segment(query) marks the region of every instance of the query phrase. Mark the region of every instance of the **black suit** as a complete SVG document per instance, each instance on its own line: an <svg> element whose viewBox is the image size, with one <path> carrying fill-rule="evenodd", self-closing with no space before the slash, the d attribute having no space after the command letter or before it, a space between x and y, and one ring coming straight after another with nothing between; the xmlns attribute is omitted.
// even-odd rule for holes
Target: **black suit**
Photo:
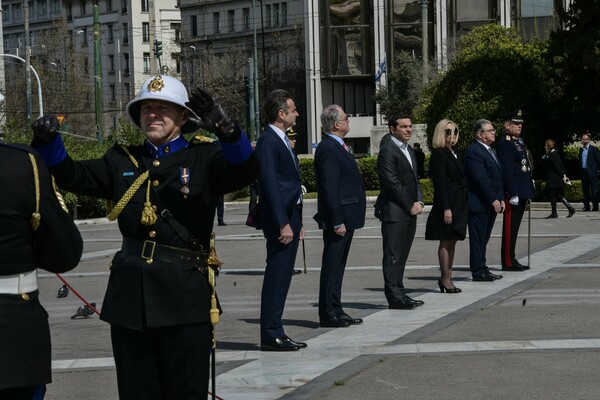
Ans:
<svg viewBox="0 0 600 400"><path fill-rule="evenodd" d="M386 134L381 141L377 164L380 187L380 193L376 203L375 216L381 220L383 241L383 259L384 291L389 305L401 302L405 294L403 283L403 277L407 259L410 251L416 230L416 216L409 213L415 202L422 202L422 194L416 171L416 159L412 147L407 146L412 162L412 166L402 151L392 139L391 134Z"/></svg>
<svg viewBox="0 0 600 400"><path fill-rule="evenodd" d="M80 260L83 244L81 236L71 217L60 205L52 185L51 176L38 155L34 156L38 174L40 225L34 230L31 223L32 215L36 210L36 188L34 167L30 159L31 149L22 145L16 146L0 144L0 184L5 191L0 198L0 344L0 398L21 398L27 394L29 399L33 398L33 386L51 383L51 347L47 313L40 303L38 291L33 284L20 288L15 277L24 273L33 277L37 267L53 272L65 272L74 268Z"/></svg>
<svg viewBox="0 0 600 400"><path fill-rule="evenodd" d="M479 142L475 141L469 148L465 154L465 172L468 194L469 217L468 222L470 253L469 261L471 273L475 275L481 275L488 271L486 263L486 249L496 217L496 213L492 205L497 200L501 202L504 198L502 171L498 160Z"/></svg>
<svg viewBox="0 0 600 400"><path fill-rule="evenodd" d="M561 159L557 151L553 149L549 154L545 155L542 159L544 164L546 176L546 186L545 190L550 199L552 212L552 216L557 214L557 202L563 200L564 186L565 184L563 178L565 175L565 169Z"/></svg>
<svg viewBox="0 0 600 400"><path fill-rule="evenodd" d="M354 230L363 227L365 222L366 200L365 193L359 169L352 155L338 142L332 137L325 135L315 151L314 167L318 196L318 212L315 219L323 231L324 248L322 258L319 298L319 316L321 320L339 317L344 314L341 302L341 294L342 282L347 259L351 244ZM342 237L334 232L335 227L345 224L346 232Z"/></svg>
<svg viewBox="0 0 600 400"><path fill-rule="evenodd" d="M593 210L598 210L600 195L598 189L598 179L600 164L600 153L597 148L589 144L588 148L586 161L587 165L583 165L583 156L582 158L583 149L582 147L579 151L583 197L584 209L590 209L590 201L592 204Z"/></svg>
<svg viewBox="0 0 600 400"><path fill-rule="evenodd" d="M262 228L266 239L267 258L261 297L261 343L286 337L282 322L282 317L287 296L292 277L302 224L301 207L298 203L301 197L301 180L298 160L282 138L278 136L272 126L268 126L258 140L255 152L259 160L260 165L259 188L259 211L257 221L257 228ZM290 224L294 236L292 242L286 245L279 241L281 225Z"/></svg>

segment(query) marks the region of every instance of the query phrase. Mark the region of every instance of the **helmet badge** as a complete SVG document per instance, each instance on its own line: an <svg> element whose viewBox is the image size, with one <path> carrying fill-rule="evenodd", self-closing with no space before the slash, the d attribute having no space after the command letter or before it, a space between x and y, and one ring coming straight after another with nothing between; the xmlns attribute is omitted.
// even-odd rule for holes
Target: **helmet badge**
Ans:
<svg viewBox="0 0 600 400"><path fill-rule="evenodd" d="M164 83L162 77L158 76L157 76L153 79L152 79L148 86L149 91L154 92L160 92L164 86Z"/></svg>

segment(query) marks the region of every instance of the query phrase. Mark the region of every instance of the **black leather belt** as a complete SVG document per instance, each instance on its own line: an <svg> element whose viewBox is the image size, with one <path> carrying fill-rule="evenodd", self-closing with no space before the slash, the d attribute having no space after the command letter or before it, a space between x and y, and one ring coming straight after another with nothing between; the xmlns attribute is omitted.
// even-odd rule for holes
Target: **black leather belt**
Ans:
<svg viewBox="0 0 600 400"><path fill-rule="evenodd" d="M177 264L190 264L198 268L203 272L206 267L205 263L208 257L208 253L198 252L182 248L163 245L147 240L144 241L130 238L123 238L121 251L138 256L145 260L149 265L155 260Z"/></svg>

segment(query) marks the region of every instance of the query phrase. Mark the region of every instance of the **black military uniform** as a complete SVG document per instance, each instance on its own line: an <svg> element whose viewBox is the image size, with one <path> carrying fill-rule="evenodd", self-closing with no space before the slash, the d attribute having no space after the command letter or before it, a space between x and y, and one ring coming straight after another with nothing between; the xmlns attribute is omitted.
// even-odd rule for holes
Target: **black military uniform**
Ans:
<svg viewBox="0 0 600 400"><path fill-rule="evenodd" d="M158 147L146 140L143 145L126 147L116 146L108 150L102 159L75 162L65 152L60 137L37 149L46 157L60 188L74 193L111 200L117 204L108 219L117 218L123 241L121 251L117 252L110 265L110 277L100 317L111 324L111 335L121 399L205 399L208 387L211 328L209 312L211 308L211 292L206 275L206 260L218 196L248 185L258 177L258 164L248 140L237 128L234 142L215 143L197 136L188 142L182 134ZM139 97L128 104L126 111L133 123L142 129L140 111L142 104L173 103L190 113L181 127L181 133L192 132L202 127L201 118L189 107L187 92L181 82L169 76L156 76L143 84ZM205 121L224 117L224 110L209 96L209 116L202 115ZM162 122L154 110L148 120Z"/></svg>
<svg viewBox="0 0 600 400"><path fill-rule="evenodd" d="M531 173L532 167L527 148L522 138L504 134L497 145L497 154L502 168L505 194L505 210L503 216L503 225L501 251L502 270L515 271L529 270L529 266L520 264L516 259L515 250L518 233L520 226L528 201L534 197L534 187ZM504 122L523 124L522 110L516 110L502 117ZM513 204L509 201L518 197L518 204Z"/></svg>
<svg viewBox="0 0 600 400"><path fill-rule="evenodd" d="M70 215L62 208L52 184L50 174L41 160L26 146L0 144L0 184L4 191L0 200L0 399L32 399L34 391L44 390L44 385L51 382L51 349L48 316L38 300L36 268L41 268L53 272L63 272L73 269L78 263L82 253L83 244L81 236Z"/></svg>

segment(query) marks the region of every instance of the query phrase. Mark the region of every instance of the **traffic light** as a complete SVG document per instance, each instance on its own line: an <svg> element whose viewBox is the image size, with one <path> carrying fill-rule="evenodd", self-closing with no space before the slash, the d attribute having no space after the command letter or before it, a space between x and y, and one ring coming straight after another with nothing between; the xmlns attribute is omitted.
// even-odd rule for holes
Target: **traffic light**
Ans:
<svg viewBox="0 0 600 400"><path fill-rule="evenodd" d="M159 41L155 39L154 44L154 54L156 58L160 58L163 52L162 49L162 41Z"/></svg>

